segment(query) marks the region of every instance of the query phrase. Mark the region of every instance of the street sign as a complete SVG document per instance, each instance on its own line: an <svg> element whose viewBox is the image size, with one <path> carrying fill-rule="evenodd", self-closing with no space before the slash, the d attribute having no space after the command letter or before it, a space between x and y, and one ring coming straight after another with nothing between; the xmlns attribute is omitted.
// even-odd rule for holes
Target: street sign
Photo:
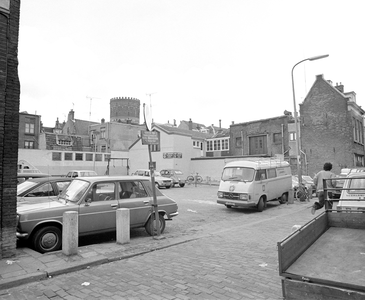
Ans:
<svg viewBox="0 0 365 300"><path fill-rule="evenodd" d="M158 145L159 143L159 139L158 132L154 131L141 131L142 145Z"/></svg>

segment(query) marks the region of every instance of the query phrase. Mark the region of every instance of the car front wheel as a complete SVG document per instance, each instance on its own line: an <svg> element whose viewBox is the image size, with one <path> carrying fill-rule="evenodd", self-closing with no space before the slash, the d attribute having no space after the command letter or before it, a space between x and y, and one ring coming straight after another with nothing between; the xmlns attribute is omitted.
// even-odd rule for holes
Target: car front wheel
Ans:
<svg viewBox="0 0 365 300"><path fill-rule="evenodd" d="M41 253L45 253L55 251L60 249L61 248L62 238L62 233L60 229L58 227L54 226L46 226L48 227L43 227L36 231L34 235L32 240L33 248L37 251Z"/></svg>
<svg viewBox="0 0 365 300"><path fill-rule="evenodd" d="M157 228L155 218L155 213L153 213L150 217L145 226L145 229L148 234L152 236L155 235L157 235ZM159 218L160 232L162 234L165 228L166 222L163 215L161 214L159 214Z"/></svg>

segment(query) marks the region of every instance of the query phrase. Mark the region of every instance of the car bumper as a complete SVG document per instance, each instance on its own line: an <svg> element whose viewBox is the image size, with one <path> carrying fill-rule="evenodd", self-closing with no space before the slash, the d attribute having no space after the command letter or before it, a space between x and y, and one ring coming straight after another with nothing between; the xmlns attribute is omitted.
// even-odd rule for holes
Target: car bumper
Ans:
<svg viewBox="0 0 365 300"><path fill-rule="evenodd" d="M257 206L257 204L253 202L249 202L244 200L236 200L222 199L218 199L217 202L218 204L222 204L228 206L240 208L253 207Z"/></svg>
<svg viewBox="0 0 365 300"><path fill-rule="evenodd" d="M170 220L174 217L178 216L179 213L177 212L172 213L167 215L167 220Z"/></svg>
<svg viewBox="0 0 365 300"><path fill-rule="evenodd" d="M27 239L29 235L28 233L24 233L16 232L16 237L19 239Z"/></svg>

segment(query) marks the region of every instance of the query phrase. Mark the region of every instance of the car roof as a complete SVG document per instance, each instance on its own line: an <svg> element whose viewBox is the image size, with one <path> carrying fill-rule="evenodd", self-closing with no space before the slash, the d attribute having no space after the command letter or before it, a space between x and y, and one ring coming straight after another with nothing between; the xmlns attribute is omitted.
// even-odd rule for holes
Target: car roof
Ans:
<svg viewBox="0 0 365 300"><path fill-rule="evenodd" d="M138 176L134 175L130 176L126 175L117 176L113 175L114 176L103 175L105 176L101 176L83 177L78 177L75 179L72 180L81 180L88 181L92 183L102 181L129 181L134 180L145 181L149 181L148 177L144 176Z"/></svg>
<svg viewBox="0 0 365 300"><path fill-rule="evenodd" d="M61 176L54 177L50 175L46 176L48 177L33 178L26 181L41 183L41 182L56 181L68 181L71 179L67 177L59 177Z"/></svg>
<svg viewBox="0 0 365 300"><path fill-rule="evenodd" d="M357 172L355 173L351 173L347 175L348 178L353 177L360 177L365 178L365 176L364 172Z"/></svg>
<svg viewBox="0 0 365 300"><path fill-rule="evenodd" d="M93 170L71 170L68 172L92 172L97 173Z"/></svg>

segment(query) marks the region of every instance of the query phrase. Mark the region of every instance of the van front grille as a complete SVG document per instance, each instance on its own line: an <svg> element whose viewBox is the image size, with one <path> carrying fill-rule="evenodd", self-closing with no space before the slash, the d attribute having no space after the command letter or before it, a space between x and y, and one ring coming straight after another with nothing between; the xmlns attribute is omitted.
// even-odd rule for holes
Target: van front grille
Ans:
<svg viewBox="0 0 365 300"><path fill-rule="evenodd" d="M236 200L240 200L240 197L238 193L234 193L224 192L223 194L223 198L228 199Z"/></svg>

